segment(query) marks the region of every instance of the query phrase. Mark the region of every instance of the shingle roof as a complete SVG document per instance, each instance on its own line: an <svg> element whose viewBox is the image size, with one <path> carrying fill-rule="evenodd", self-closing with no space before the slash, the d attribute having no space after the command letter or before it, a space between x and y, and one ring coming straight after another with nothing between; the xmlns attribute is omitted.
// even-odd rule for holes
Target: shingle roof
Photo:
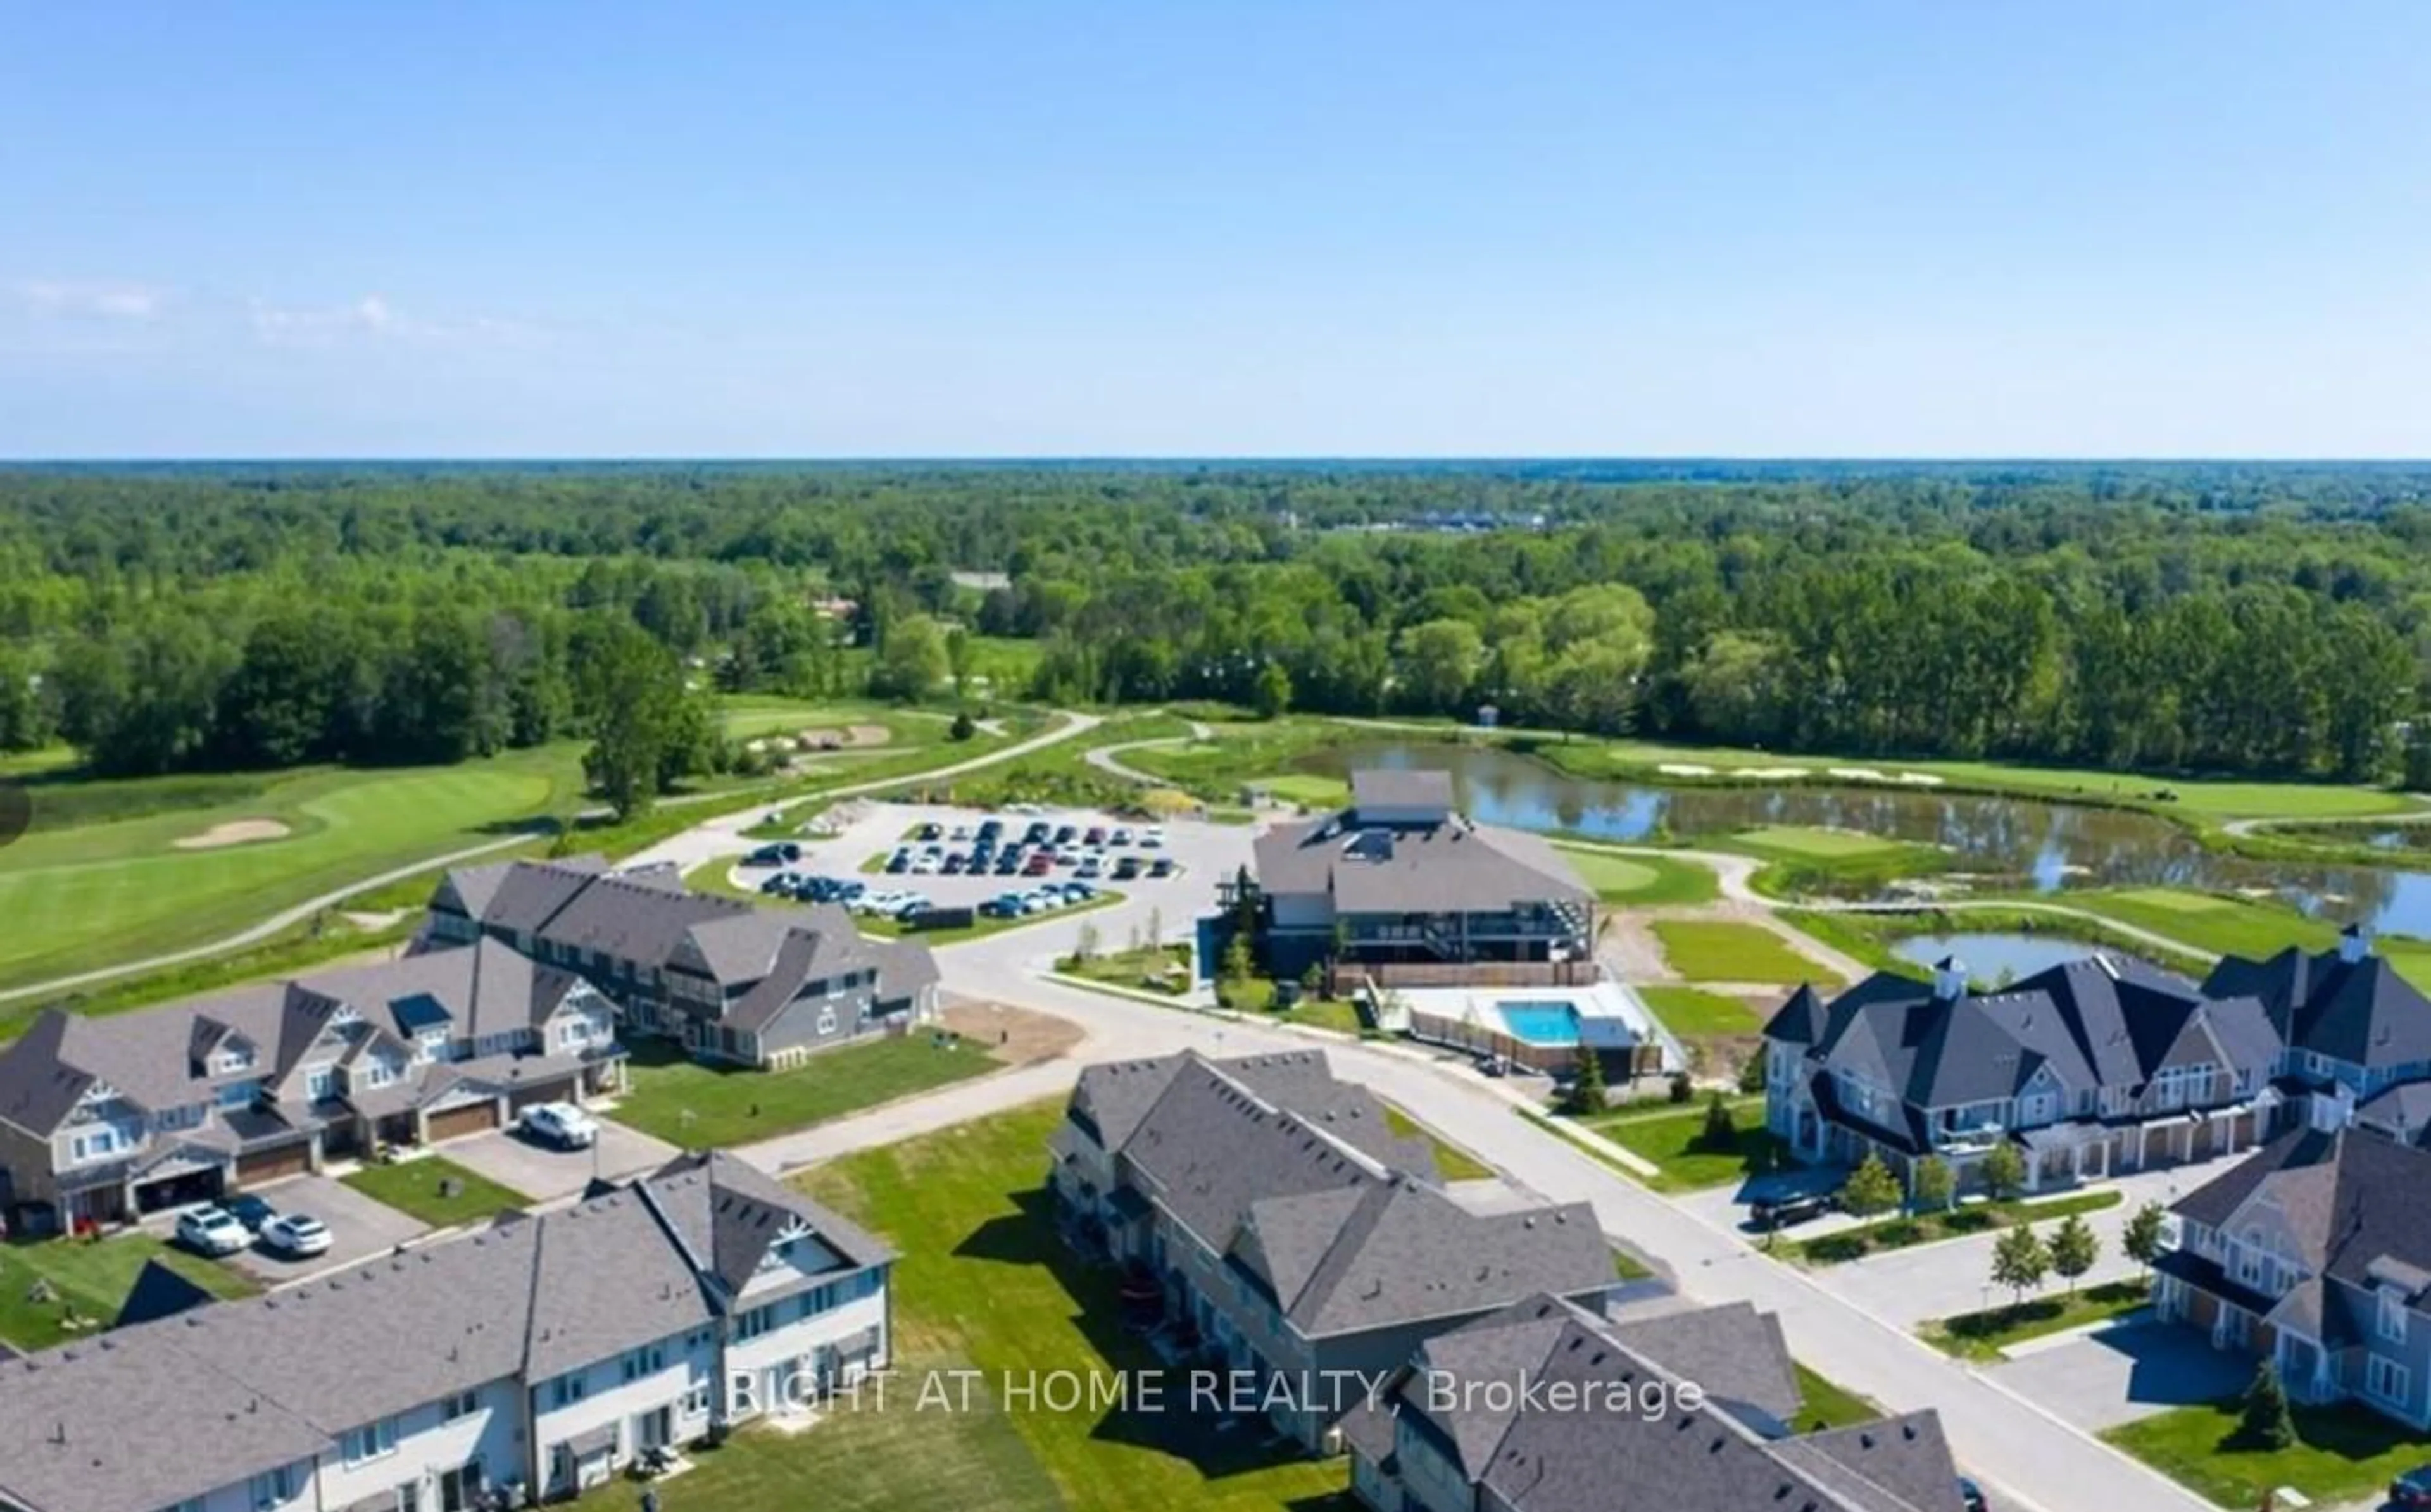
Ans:
<svg viewBox="0 0 2431 1512"><path fill-rule="evenodd" d="M1450 773L1433 769L1368 769L1352 772L1350 780L1353 811L1379 808L1427 808L1449 811L1455 799Z"/></svg>
<svg viewBox="0 0 2431 1512"><path fill-rule="evenodd" d="M2431 1060L2431 1000L2398 973L2383 955L2366 951L2351 962L2338 949L2311 955L2291 947L2263 961L2233 956L2219 961L2205 981L2205 989L2217 995L2247 995L2260 1000L2288 1044L2368 1068L2386 1068Z"/></svg>
<svg viewBox="0 0 2431 1512"><path fill-rule="evenodd" d="M1338 909L1348 912L1496 912L1517 904L1584 903L1595 897L1558 852L1538 837L1514 830L1476 825L1458 816L1426 827L1366 825L1348 813L1305 822L1273 825L1254 841L1257 878L1263 889L1279 893L1331 892Z"/></svg>
<svg viewBox="0 0 2431 1512"><path fill-rule="evenodd" d="M783 1235L803 1229L833 1256L833 1266L808 1268L856 1270L893 1259L894 1250L855 1223L726 1152L713 1151L679 1156L641 1183L691 1256L724 1287L729 1296L738 1294L753 1275L769 1246Z"/></svg>
<svg viewBox="0 0 2431 1512"><path fill-rule="evenodd" d="M2431 1187L2431 1152L2363 1132L2297 1129L2281 1136L2255 1155L2178 1201L2174 1212L2213 1228L2234 1229L2253 1204L2267 1205L2297 1246L2300 1261L2308 1271L2369 1290L2393 1272L2389 1262L2431 1273L2431 1206L2420 1199Z"/></svg>
<svg viewBox="0 0 2431 1512"><path fill-rule="evenodd" d="M1517 1512L1610 1512L1618 1487L1651 1487L1662 1505L1682 1512L1737 1512L1750 1507L1787 1507L1834 1512L1956 1512L1955 1469L1932 1414L1869 1425L1844 1443L1836 1436L1770 1441L1760 1428L1716 1405L1683 1411L1677 1401L1683 1384L1699 1379L1686 1362L1655 1354L1653 1346L1740 1338L1773 1355L1759 1373L1777 1376L1791 1369L1775 1327L1760 1344L1742 1320L1681 1320L1662 1329L1613 1321L1552 1297L1534 1297L1427 1342L1394 1393L1399 1413L1448 1447L1467 1476ZM1594 1404L1584 1410L1559 1405L1553 1392L1464 1391L1462 1382L1482 1378L1492 1383L1568 1383ZM1614 1410L1607 1393L1615 1389L1664 1392L1668 1401L1661 1412Z"/></svg>

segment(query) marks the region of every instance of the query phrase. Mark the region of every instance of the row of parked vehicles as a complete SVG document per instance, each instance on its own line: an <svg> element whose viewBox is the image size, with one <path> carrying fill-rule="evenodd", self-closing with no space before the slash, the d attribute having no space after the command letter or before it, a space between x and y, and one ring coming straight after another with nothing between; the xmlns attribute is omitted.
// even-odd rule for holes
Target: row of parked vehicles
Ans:
<svg viewBox="0 0 2431 1512"><path fill-rule="evenodd" d="M997 918L1014 918L1048 912L1086 902L1096 896L1096 890L1082 881L1050 882L1025 891L1007 891L980 905L978 910L982 915Z"/></svg>
<svg viewBox="0 0 2431 1512"><path fill-rule="evenodd" d="M1011 833L1009 821L992 818L972 826L951 826L933 821L919 824L912 839L890 854L884 867L889 873L1043 877L1066 867L1080 879L1158 877L1171 876L1177 869L1169 856L1141 853L1162 851L1166 837L1161 827L1096 826L1032 821L1016 836Z"/></svg>
<svg viewBox="0 0 2431 1512"><path fill-rule="evenodd" d="M333 1238L322 1221L302 1212L279 1212L257 1193L241 1193L220 1204L191 1209L177 1217L174 1237L181 1246L205 1256L218 1258L254 1247L257 1243L272 1254L290 1259L309 1258L327 1252Z"/></svg>

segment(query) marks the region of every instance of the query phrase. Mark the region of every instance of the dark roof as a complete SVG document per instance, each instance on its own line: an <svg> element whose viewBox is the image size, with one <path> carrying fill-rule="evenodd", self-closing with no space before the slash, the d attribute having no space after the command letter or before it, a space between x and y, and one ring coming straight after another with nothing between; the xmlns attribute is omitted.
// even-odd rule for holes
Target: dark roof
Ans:
<svg viewBox="0 0 2431 1512"><path fill-rule="evenodd" d="M2288 1043L2296 1047L2370 1069L2431 1061L2431 1000L2396 972L2384 955L2362 949L2363 936L2350 931L2341 949L2309 954L2292 946L2265 960L2230 956L2218 963L2205 982L2206 991L2258 998Z"/></svg>
<svg viewBox="0 0 2431 1512"><path fill-rule="evenodd" d="M2299 1129L2281 1136L2247 1160L2180 1200L2173 1208L2180 1216L2214 1228L2235 1233L2255 1205L2268 1205L2276 1228L2289 1236L2305 1271L2369 1290L2387 1283L2418 1293L2404 1278L2418 1272L2431 1278L2431 1205L2421 1199L2431 1187L2431 1152L2366 1133Z"/></svg>
<svg viewBox="0 0 2431 1512"><path fill-rule="evenodd" d="M1748 1372L1776 1377L1792 1371L1776 1325L1753 1332L1744 1320L1685 1317L1658 1327L1615 1322L1554 1297L1534 1297L1425 1342L1392 1393L1402 1421L1444 1448L1465 1475L1516 1512L1611 1512L1618 1487L1647 1487L1662 1506L1685 1512L1740 1512L1747 1508L1786 1507L1834 1512L1956 1512L1956 1471L1934 1414L1872 1424L1847 1438L1776 1439L1718 1402L1688 1412L1675 1404L1663 1413L1611 1410L1605 1392L1656 1387L1674 1394L1698 1376L1689 1362L1655 1353L1667 1342L1696 1354L1733 1338L1771 1357ZM1501 1382L1571 1383L1597 1406L1564 1409L1554 1392L1463 1392L1455 1383L1480 1375ZM1448 1378L1456 1385L1447 1406L1430 1392ZM1357 1426L1366 1445L1380 1437L1369 1421Z"/></svg>
<svg viewBox="0 0 2431 1512"><path fill-rule="evenodd" d="M1253 841L1257 877L1262 889L1280 894L1329 893L1342 912L1489 912L1523 904L1586 903L1595 898L1562 855L1539 837L1514 830L1476 825L1456 815L1432 826L1364 825L1348 812L1327 819L1271 826Z"/></svg>
<svg viewBox="0 0 2431 1512"><path fill-rule="evenodd" d="M1353 810L1379 808L1450 810L1455 797L1450 773L1433 769L1368 769L1352 772L1350 780Z"/></svg>

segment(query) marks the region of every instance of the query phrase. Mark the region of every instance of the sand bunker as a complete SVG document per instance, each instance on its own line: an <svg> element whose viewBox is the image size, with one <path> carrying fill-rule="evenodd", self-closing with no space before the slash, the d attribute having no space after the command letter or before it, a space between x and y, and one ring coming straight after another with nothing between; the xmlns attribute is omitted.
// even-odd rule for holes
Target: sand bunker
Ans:
<svg viewBox="0 0 2431 1512"><path fill-rule="evenodd" d="M1690 763L1664 763L1657 769L1665 775L1697 777L1713 776L1716 771L1711 766Z"/></svg>
<svg viewBox="0 0 2431 1512"><path fill-rule="evenodd" d="M1830 776L1846 780L1880 782L1888 780L1885 773L1877 769L1862 767L1834 767L1827 769Z"/></svg>
<svg viewBox="0 0 2431 1512"><path fill-rule="evenodd" d="M1922 786L1937 786L1942 784L1944 780L1939 774L1904 771L1899 773L1898 779L1901 783Z"/></svg>
<svg viewBox="0 0 2431 1512"><path fill-rule="evenodd" d="M1800 779L1809 775L1809 770L1802 767L1769 767L1766 768L1742 768L1732 773L1741 778L1757 781L1781 781Z"/></svg>
<svg viewBox="0 0 2431 1512"><path fill-rule="evenodd" d="M202 833L182 838L173 842L176 848L183 850L204 850L283 839L291 833L289 826L277 821L254 819L225 822Z"/></svg>

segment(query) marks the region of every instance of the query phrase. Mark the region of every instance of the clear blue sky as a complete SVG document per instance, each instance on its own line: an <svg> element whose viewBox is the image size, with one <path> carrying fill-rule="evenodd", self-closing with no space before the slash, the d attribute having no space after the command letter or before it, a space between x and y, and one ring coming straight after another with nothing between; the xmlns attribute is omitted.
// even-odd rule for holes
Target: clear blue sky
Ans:
<svg viewBox="0 0 2431 1512"><path fill-rule="evenodd" d="M2431 3L2119 3L1444 4L1278 0L723 5L8 4L0 57L0 456L857 456L1031 455L2431 456Z"/></svg>

